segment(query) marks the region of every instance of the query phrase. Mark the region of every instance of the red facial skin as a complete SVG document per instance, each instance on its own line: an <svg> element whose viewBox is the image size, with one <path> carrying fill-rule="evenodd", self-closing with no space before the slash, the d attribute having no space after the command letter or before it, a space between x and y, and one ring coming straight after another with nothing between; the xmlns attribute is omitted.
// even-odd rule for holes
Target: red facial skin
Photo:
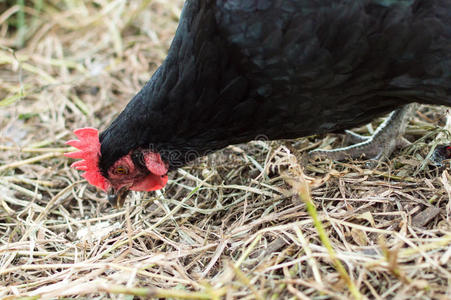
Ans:
<svg viewBox="0 0 451 300"><path fill-rule="evenodd" d="M108 180L112 188L116 191L118 191L124 188L135 191L152 191L162 189L166 184L168 179L166 174L167 172L167 168L161 160L161 157L159 160L158 165L154 166L150 163L147 163L148 160L153 162L154 156L159 155L151 152L147 153L143 153L146 165L149 170L148 172L136 167L129 154L119 159L108 171Z"/></svg>
<svg viewBox="0 0 451 300"><path fill-rule="evenodd" d="M119 159L108 171L108 178L104 177L98 168L98 164L100 153L100 144L97 129L91 128L84 128L73 131L80 140L71 140L66 143L80 150L75 152L65 153L65 156L82 160L74 162L71 166L78 170L85 171L82 175L89 183L96 186L113 195L117 193L119 197L114 196L114 199L119 199L117 203L121 206L128 190L139 191L152 191L160 189L166 185L168 178L166 174L168 170L167 166L162 160L158 153L142 150L145 165L147 170L137 167L131 158L130 153Z"/></svg>

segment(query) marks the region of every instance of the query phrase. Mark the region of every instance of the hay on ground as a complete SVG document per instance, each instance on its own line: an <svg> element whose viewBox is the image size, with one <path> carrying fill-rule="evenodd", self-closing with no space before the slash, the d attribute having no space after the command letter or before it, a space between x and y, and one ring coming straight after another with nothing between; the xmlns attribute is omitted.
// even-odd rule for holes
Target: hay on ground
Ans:
<svg viewBox="0 0 451 300"><path fill-rule="evenodd" d="M131 194L124 209L116 210L109 206L103 193L86 184L62 154L68 149L63 142L73 137L72 129L88 126L104 128L143 84L165 57L178 21L182 1L49 1L0 1L0 298L32 297L37 298L77 297L122 299L126 295L178 298L311 299L365 297L372 299L449 299L451 295L451 177L447 168L437 168L426 163L431 145L445 121L445 108L422 106L408 125L407 139L418 142L373 167L363 160L344 163L325 161L307 162L302 154L315 147L335 147L342 144L343 135L332 135L281 142L257 141L227 148L171 174L171 181L163 191ZM357 130L361 133L370 133L380 120ZM317 221L308 213L313 207L317 207Z"/></svg>

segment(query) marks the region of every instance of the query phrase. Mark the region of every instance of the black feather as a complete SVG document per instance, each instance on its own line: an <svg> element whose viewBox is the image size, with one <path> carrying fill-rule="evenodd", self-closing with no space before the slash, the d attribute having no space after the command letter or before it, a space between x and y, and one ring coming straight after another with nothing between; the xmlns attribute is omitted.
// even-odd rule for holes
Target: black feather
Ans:
<svg viewBox="0 0 451 300"><path fill-rule="evenodd" d="M451 105L451 0L240 0L188 0L185 4L177 31L165 61L139 93L133 98L124 110L101 135L101 148L100 169L105 173L118 158L137 148L150 148L161 153L172 169L182 165L192 158L193 151L200 154L264 135L271 139L292 138L353 127L369 121L379 115L410 102Z"/></svg>

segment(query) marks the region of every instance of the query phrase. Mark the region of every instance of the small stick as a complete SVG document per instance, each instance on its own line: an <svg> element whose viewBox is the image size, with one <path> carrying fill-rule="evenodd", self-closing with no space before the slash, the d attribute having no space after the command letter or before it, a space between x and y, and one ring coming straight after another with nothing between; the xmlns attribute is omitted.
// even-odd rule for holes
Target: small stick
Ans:
<svg viewBox="0 0 451 300"><path fill-rule="evenodd" d="M61 153L48 153L46 154L45 154L27 159L20 161L14 162L6 165L0 166L0 172L8 169L15 168L25 165L34 163L40 161L55 157L58 157L64 155Z"/></svg>
<svg viewBox="0 0 451 300"><path fill-rule="evenodd" d="M27 147L23 148L11 146L8 146L0 145L0 150L9 151L27 152L32 153L38 153L57 152L68 152L76 150L76 149L72 147L56 148L58 147L50 148L35 148Z"/></svg>

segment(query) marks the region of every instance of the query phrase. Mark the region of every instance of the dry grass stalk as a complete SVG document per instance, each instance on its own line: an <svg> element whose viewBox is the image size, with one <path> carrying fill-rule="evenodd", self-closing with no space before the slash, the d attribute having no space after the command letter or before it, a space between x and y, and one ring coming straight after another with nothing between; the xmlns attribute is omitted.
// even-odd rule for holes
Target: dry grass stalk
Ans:
<svg viewBox="0 0 451 300"><path fill-rule="evenodd" d="M9 6L0 1L0 172L0 297L6 299L25 297L29 299L75 297L124 299L126 295L140 297L226 299L243 298L349 299L351 295L372 299L446 299L451 297L451 179L447 170L430 166L426 159L431 150L430 144L440 132L437 126L445 124L445 110L437 107L421 107L408 126L408 139L419 141L409 148L394 154L390 160L370 169L364 162L335 163L328 161L308 162L302 159L302 152L318 146L338 146L343 136L312 137L286 142L256 142L230 147L175 173L165 191L153 193L134 193L129 199L125 210L117 211L108 206L104 195L85 183L60 154L67 150L64 141L71 137L71 129L87 126L104 128L148 78L165 56L177 23L182 1L114 1L100 0L95 2L71 1L38 1ZM287 182L303 182L296 191ZM317 211L314 220L309 214L313 203ZM372 127L358 128L358 133L367 133ZM302 164L304 173L293 173Z"/></svg>

